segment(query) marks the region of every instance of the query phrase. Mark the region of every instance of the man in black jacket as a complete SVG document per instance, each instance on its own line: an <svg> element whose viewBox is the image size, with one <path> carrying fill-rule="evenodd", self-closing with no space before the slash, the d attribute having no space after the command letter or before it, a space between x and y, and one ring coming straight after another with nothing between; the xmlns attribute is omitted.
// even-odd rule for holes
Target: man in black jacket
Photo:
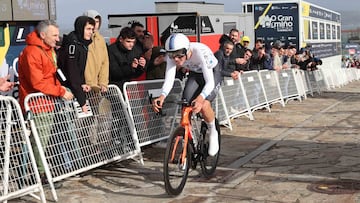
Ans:
<svg viewBox="0 0 360 203"><path fill-rule="evenodd" d="M146 64L146 60L134 47L136 40L136 35L134 31L129 27L124 27L120 32L119 36L117 38L116 42L110 45L108 49L109 59L109 68L110 84L116 84L122 90L124 83L128 81L139 76L144 72L144 68Z"/></svg>

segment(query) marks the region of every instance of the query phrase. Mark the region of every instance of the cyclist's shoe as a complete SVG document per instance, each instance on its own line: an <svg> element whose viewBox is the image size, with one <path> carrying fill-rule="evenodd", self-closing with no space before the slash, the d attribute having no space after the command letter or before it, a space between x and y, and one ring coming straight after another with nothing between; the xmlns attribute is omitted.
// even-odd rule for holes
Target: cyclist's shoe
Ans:
<svg viewBox="0 0 360 203"><path fill-rule="evenodd" d="M218 152L219 148L218 137L218 133L216 129L214 128L212 128L209 133L209 145L208 154L211 156L215 156Z"/></svg>

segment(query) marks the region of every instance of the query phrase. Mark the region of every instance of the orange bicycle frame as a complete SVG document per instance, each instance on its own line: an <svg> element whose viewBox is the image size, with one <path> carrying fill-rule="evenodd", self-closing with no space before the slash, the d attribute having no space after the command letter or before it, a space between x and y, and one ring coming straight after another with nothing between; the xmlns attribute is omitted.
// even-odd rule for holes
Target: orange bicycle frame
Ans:
<svg viewBox="0 0 360 203"><path fill-rule="evenodd" d="M182 115L180 124L184 127L185 131L184 136L184 149L182 152L182 156L181 161L182 159L182 164L185 164L185 162L187 154L187 149L189 138L192 139L191 130L191 121L192 107L190 106L184 106L186 107L182 107ZM174 148L172 153L171 160L174 160L176 149L176 148ZM179 139L177 139L176 142L175 146L177 147Z"/></svg>

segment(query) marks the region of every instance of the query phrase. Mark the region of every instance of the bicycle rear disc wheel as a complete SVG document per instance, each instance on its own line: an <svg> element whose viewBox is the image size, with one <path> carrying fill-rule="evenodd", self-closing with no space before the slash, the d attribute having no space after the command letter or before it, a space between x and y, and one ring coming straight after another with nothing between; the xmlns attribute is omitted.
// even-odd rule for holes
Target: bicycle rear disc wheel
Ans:
<svg viewBox="0 0 360 203"><path fill-rule="evenodd" d="M212 156L208 155L209 142L209 138L206 134L208 127L207 129L207 124L204 122L202 122L201 127L201 135L203 139L202 148L203 155L200 161L202 172L204 176L208 178L215 172L218 162L220 155L220 151L221 147L220 142L221 144L221 137L220 128L217 118L215 121L216 129L218 133L218 139L219 149L216 155Z"/></svg>
<svg viewBox="0 0 360 203"><path fill-rule="evenodd" d="M178 127L170 137L168 141L166 150L165 154L163 170L165 188L166 192L170 195L177 195L181 193L185 185L188 176L191 156L190 151L188 146L184 146L184 141L185 131L183 127ZM182 161L182 153L184 149L187 150L186 160Z"/></svg>

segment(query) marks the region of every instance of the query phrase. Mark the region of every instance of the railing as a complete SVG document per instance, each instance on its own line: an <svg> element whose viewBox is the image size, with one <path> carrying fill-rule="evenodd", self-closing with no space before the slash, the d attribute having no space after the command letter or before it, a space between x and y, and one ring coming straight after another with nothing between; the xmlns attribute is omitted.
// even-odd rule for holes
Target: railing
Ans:
<svg viewBox="0 0 360 203"><path fill-rule="evenodd" d="M42 202L46 202L43 188L41 182L31 145L29 137L30 132L27 129L19 104L14 98L10 97L0 96L0 118L1 132L0 139L1 143L0 148L0 165L1 169L0 178L1 178L0 185L0 202L5 202L8 200L27 195L29 194ZM38 197L35 193L39 193Z"/></svg>
<svg viewBox="0 0 360 203"><path fill-rule="evenodd" d="M45 201L44 192L42 187L38 170L46 175L55 201L57 198L53 183L114 161L119 161L129 159L139 159L142 164L141 147L167 139L178 119L179 106L173 102L181 99L183 85L180 80L176 80L172 90L165 100L162 114L155 113L151 107L151 100L159 96L164 80L149 80L142 81L125 83L123 92L116 86L110 84L106 93L92 91L86 95L89 111L84 114L76 101L67 101L38 93L28 95L25 100L28 122L31 128L31 134L32 147L19 106L13 98L1 97L0 104L2 132L2 154L1 161L2 167L0 188L2 192L0 201L5 201L12 198L29 194L40 193L39 199ZM278 72L265 70L245 72L239 79L225 78L218 95L213 104L217 117L221 125L232 129L231 120L241 116L254 120L253 111L264 108L270 110L270 104L279 103L284 107L286 102L293 99L303 100L309 95L313 96L316 91L319 95L324 90L334 87L341 86L351 81L360 80L360 69L343 69L335 71L341 79L335 79L330 71L321 69L311 72L291 69Z"/></svg>
<svg viewBox="0 0 360 203"><path fill-rule="evenodd" d="M54 187L53 182L78 174L114 161L127 159L139 156L142 161L138 139L134 130L134 123L130 118L127 111L127 107L122 94L117 86L109 85L107 93L95 92L93 91L87 94L87 105L90 111L84 114L76 101L65 101L60 98L56 98L38 93L28 95L25 100L25 107L27 112L31 115L30 123L34 140L38 149L35 155L42 160L38 163L42 168L50 184L54 199L57 200L57 196Z"/></svg>

